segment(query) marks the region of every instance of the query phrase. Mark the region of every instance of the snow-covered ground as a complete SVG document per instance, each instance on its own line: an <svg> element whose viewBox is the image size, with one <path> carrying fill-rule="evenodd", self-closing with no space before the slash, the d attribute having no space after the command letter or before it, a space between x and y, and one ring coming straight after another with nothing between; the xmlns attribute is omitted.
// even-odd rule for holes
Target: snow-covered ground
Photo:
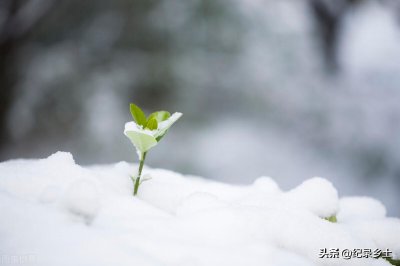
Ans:
<svg viewBox="0 0 400 266"><path fill-rule="evenodd" d="M344 259L340 253L340 258L319 258L320 250L337 248L341 251L347 249L389 249L395 254L400 254L400 219L386 217L386 209L378 200L364 197L351 197L339 198L336 190L328 180L321 178L311 178L290 191L282 191L274 180L268 177L259 177L252 185L238 186L215 182L192 176L184 176L167 170L144 168L144 175L150 179L142 184L137 198L132 196L132 182L129 176L136 171L136 166L123 162L115 164L84 167L77 165L70 153L58 152L45 159L37 160L16 160L0 163L0 246L1 264L52 265L219 265L390 265L385 259L360 258ZM338 222L334 224L322 218L336 215Z"/></svg>

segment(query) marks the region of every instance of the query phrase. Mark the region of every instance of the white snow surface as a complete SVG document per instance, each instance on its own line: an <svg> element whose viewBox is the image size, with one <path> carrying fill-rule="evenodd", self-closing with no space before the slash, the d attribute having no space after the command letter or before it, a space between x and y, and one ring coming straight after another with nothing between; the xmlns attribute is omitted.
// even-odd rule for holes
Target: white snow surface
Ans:
<svg viewBox="0 0 400 266"><path fill-rule="evenodd" d="M0 252L2 265L21 263L28 265L191 265L195 266L206 265L253 265L391 265L384 259L349 259L319 258L320 249L325 248L353 249L357 248L388 249L400 255L400 219L387 217L385 207L375 199L363 197L339 198L336 189L328 180L321 178L311 178L288 192L282 191L274 180L268 177L260 177L252 185L244 186L224 184L192 176L185 176L167 170L144 168L144 175L152 178L142 183L137 197L132 196L133 185L130 176L136 172L138 166L122 162L110 165L83 167L76 164L70 153L58 152L45 159L35 160L14 160L0 163ZM337 214L338 223L332 223L322 218Z"/></svg>

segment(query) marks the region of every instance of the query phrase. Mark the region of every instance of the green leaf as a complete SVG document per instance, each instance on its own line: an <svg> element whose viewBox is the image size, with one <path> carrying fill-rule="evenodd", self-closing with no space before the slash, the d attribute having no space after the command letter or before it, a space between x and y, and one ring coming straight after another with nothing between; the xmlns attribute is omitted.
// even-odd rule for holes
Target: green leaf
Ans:
<svg viewBox="0 0 400 266"><path fill-rule="evenodd" d="M161 125L160 126L158 131L154 136L157 140L158 141L165 135L168 130L182 115L181 113L176 112L170 117Z"/></svg>
<svg viewBox="0 0 400 266"><path fill-rule="evenodd" d="M398 266L400 266L400 259L394 259L390 257L391 258L385 258L387 261L393 265Z"/></svg>
<svg viewBox="0 0 400 266"><path fill-rule="evenodd" d="M130 105L130 111L134 120L135 120L138 125L140 125L145 126L147 121L144 112L136 105L132 103Z"/></svg>
<svg viewBox="0 0 400 266"><path fill-rule="evenodd" d="M160 136L159 135L156 139L158 143L165 135L165 132L164 135Z"/></svg>
<svg viewBox="0 0 400 266"><path fill-rule="evenodd" d="M141 132L133 131L127 131L125 134L131 141L136 148L138 150L142 153L146 152L153 147L157 145L157 142L155 138L151 136Z"/></svg>
<svg viewBox="0 0 400 266"><path fill-rule="evenodd" d="M324 218L326 220L333 223L337 223L337 219L335 215L332 215L332 216Z"/></svg>
<svg viewBox="0 0 400 266"><path fill-rule="evenodd" d="M153 118L154 118L158 121L156 122L161 122L166 120L171 116L169 112L167 111L159 111L155 112L149 115L148 120L152 119Z"/></svg>
<svg viewBox="0 0 400 266"><path fill-rule="evenodd" d="M147 121L146 128L147 128L151 130L153 130L157 129L158 125L157 120L155 118L151 118Z"/></svg>

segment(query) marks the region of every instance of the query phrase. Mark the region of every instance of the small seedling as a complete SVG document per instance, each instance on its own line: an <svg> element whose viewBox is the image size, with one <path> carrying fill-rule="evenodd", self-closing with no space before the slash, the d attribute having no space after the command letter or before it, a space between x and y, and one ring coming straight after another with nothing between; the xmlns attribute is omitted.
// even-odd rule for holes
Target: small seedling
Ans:
<svg viewBox="0 0 400 266"><path fill-rule="evenodd" d="M125 124L125 128L124 133L130 140L135 147L140 161L139 166L138 173L136 177L131 176L134 183L134 190L133 195L136 195L141 182L141 175L147 152L152 148L157 145L160 140L161 140L168 130L182 115L182 113L176 112L172 115L166 111L158 111L151 114L147 117L143 111L135 104L131 103L130 106L130 111L134 120Z"/></svg>
<svg viewBox="0 0 400 266"><path fill-rule="evenodd" d="M333 223L337 223L337 220L336 215L332 215L332 216L324 218L326 220Z"/></svg>

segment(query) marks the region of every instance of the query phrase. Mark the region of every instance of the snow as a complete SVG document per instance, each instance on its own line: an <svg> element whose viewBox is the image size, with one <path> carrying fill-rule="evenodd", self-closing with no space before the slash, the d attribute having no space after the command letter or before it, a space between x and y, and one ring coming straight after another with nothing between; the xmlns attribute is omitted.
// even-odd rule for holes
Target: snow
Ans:
<svg viewBox="0 0 400 266"><path fill-rule="evenodd" d="M336 214L338 206L338 194L336 190L330 182L322 178L313 178L303 182L300 186L290 191L285 195L287 199L300 206L308 210L321 217L329 217Z"/></svg>
<svg viewBox="0 0 400 266"><path fill-rule="evenodd" d="M340 211L338 213L337 217L340 222L345 222L355 220L376 219L380 219L385 217L386 213L386 209L384 205L379 201L375 199L368 197L343 197L339 203L339 207Z"/></svg>
<svg viewBox="0 0 400 266"><path fill-rule="evenodd" d="M35 160L16 160L0 163L0 254L4 265L13 264L11 258L21 258L29 265L276 265L391 265L383 259L318 259L319 251L323 248L353 249L357 248L388 249L400 255L400 219L387 217L385 208L378 200L364 197L350 197L340 198L332 183L320 177L307 180L292 190L282 191L272 178L263 176L255 180L253 184L244 186L226 184L192 176L186 176L163 169L152 169L145 166L143 174L149 178L141 184L137 198L132 196L133 185L129 175L135 172L137 166L124 162L114 164L83 167L75 163L71 153L58 152L45 159ZM337 214L338 223L332 223L322 218Z"/></svg>
<svg viewBox="0 0 400 266"><path fill-rule="evenodd" d="M84 218L87 223L90 223L95 217L98 211L99 207L99 202L97 190L95 186L92 182L85 180L79 180L71 184L67 191L63 202L65 206L68 211Z"/></svg>

